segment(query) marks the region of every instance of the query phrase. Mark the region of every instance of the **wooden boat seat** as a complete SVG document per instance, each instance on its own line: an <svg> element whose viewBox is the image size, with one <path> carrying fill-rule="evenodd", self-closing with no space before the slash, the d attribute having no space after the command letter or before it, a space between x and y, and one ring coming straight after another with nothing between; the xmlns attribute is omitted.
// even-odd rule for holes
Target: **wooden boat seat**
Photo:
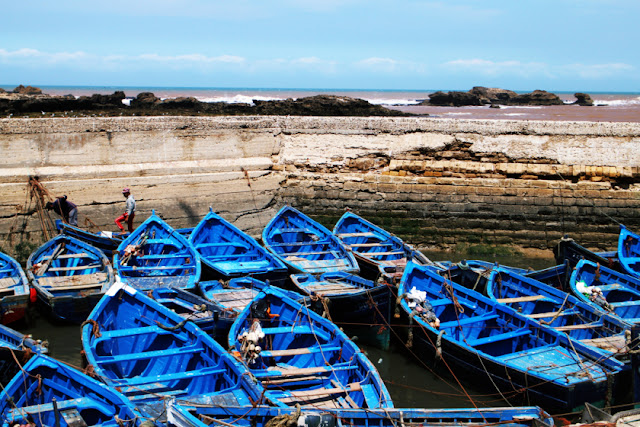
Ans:
<svg viewBox="0 0 640 427"><path fill-rule="evenodd" d="M428 302L434 307L441 305L445 305L453 303L452 302L452 300L448 298L440 298L442 299L432 300Z"/></svg>
<svg viewBox="0 0 640 427"><path fill-rule="evenodd" d="M127 266L131 270L160 270L181 269L188 269L195 268L195 265L191 264L186 265L164 266ZM119 268L122 269L122 266Z"/></svg>
<svg viewBox="0 0 640 427"><path fill-rule="evenodd" d="M376 243L370 242L366 242L368 243L347 243L347 246L354 248L367 247L391 247L392 245L391 243L385 242L374 242Z"/></svg>
<svg viewBox="0 0 640 427"><path fill-rule="evenodd" d="M619 352L625 350L627 346L625 338L621 333L617 335L590 339L579 340L584 344L614 352Z"/></svg>
<svg viewBox="0 0 640 427"><path fill-rule="evenodd" d="M388 252L368 252L362 253L364 252L359 252L360 255L367 257L385 256L390 255L405 255L404 251L390 251Z"/></svg>
<svg viewBox="0 0 640 427"><path fill-rule="evenodd" d="M455 320L444 322L440 324L440 329L462 326L467 326L476 323L481 322L485 322L500 317L496 314L483 314L485 315L471 317L459 320Z"/></svg>
<svg viewBox="0 0 640 427"><path fill-rule="evenodd" d="M508 298L501 298L496 300L500 303L505 303L505 304L517 302L528 302L537 301L546 298L544 295L529 295L531 296L527 296Z"/></svg>
<svg viewBox="0 0 640 427"><path fill-rule="evenodd" d="M163 244L171 246L176 246L176 242L174 239L168 238L159 238L155 239L147 239L145 243L144 242L145 245L154 244Z"/></svg>
<svg viewBox="0 0 640 427"><path fill-rule="evenodd" d="M518 337L530 335L532 331L528 329L519 329L519 330L493 335L487 337L476 339L471 339L466 341L468 345L474 347L489 343L516 338Z"/></svg>
<svg viewBox="0 0 640 427"><path fill-rule="evenodd" d="M5 274L14 272L15 269L13 268L7 268L5 269L0 269L0 274Z"/></svg>
<svg viewBox="0 0 640 427"><path fill-rule="evenodd" d="M289 334L294 333L299 335L306 334L311 334L317 336L320 340L325 342L329 340L329 336L322 328L318 327L313 329L306 325L302 326L297 326L293 327L289 326L266 328L261 329L265 335Z"/></svg>
<svg viewBox="0 0 640 427"><path fill-rule="evenodd" d="M320 255L327 254L332 254L337 255L336 251L332 250L328 250L330 251L319 251L301 252L297 252L289 254L288 257L291 256L295 257L296 256Z"/></svg>
<svg viewBox="0 0 640 427"><path fill-rule="evenodd" d="M47 276L38 278L37 282L41 286L55 290L76 289L86 287L95 287L102 286L109 280L109 275L105 272L97 272L97 273L66 276Z"/></svg>
<svg viewBox="0 0 640 427"><path fill-rule="evenodd" d="M321 388L310 390L290 391L291 396L283 397L279 399L285 403L292 402L309 400L313 400L319 397L328 396L336 394L343 394L354 391L361 391L361 387L359 383L353 383L345 387Z"/></svg>
<svg viewBox="0 0 640 427"><path fill-rule="evenodd" d="M310 240L306 241L298 241L294 242L278 243L271 244L272 247L276 247L297 246L304 246L308 245L311 246L315 245L322 246L332 243L330 241L326 240L319 240L317 241Z"/></svg>
<svg viewBox="0 0 640 427"><path fill-rule="evenodd" d="M9 288L19 283L18 279L15 277L3 277L5 278L0 278L0 289L4 289Z"/></svg>
<svg viewBox="0 0 640 427"><path fill-rule="evenodd" d="M142 255L137 257L138 260L152 260L173 259L192 258L192 254L149 254L147 255Z"/></svg>
<svg viewBox="0 0 640 427"><path fill-rule="evenodd" d="M76 271L99 268L97 269L103 268L103 264L92 264L88 265L73 266L67 267L50 267L46 270L47 272L68 271Z"/></svg>
<svg viewBox="0 0 640 427"><path fill-rule="evenodd" d="M316 233L311 230L311 229L304 227L306 228L282 228L278 230L281 233L296 233L301 232L315 235Z"/></svg>
<svg viewBox="0 0 640 427"><path fill-rule="evenodd" d="M277 366L275 367L271 367L266 370L255 372L254 375L258 378L270 378L291 377L303 375L309 375L337 371L341 371L357 369L359 366L352 364L346 365L321 366L304 368L286 368Z"/></svg>
<svg viewBox="0 0 640 427"><path fill-rule="evenodd" d="M93 258L93 257L86 253L71 253L69 254L65 254L56 256L55 259L64 259L83 258ZM47 255L42 257L41 260L44 261L51 259L52 257L51 255Z"/></svg>
<svg viewBox="0 0 640 427"><path fill-rule="evenodd" d="M376 233L370 232L355 232L353 233L338 233L335 235L341 238L354 237L377 237Z"/></svg>
<svg viewBox="0 0 640 427"><path fill-rule="evenodd" d="M571 309L571 310L558 311L552 312L545 312L541 313L527 314L526 316L533 319L541 319L550 317L561 316L567 316L577 314L576 310Z"/></svg>
<svg viewBox="0 0 640 427"><path fill-rule="evenodd" d="M602 322L591 322L593 323L588 323L575 325L561 326L554 327L555 330L560 331L566 331L582 329L590 329L602 326Z"/></svg>
<svg viewBox="0 0 640 427"><path fill-rule="evenodd" d="M197 353L203 350L202 346L198 345L193 345L191 346L179 347L161 350L117 355L113 356L99 356L97 362L102 365L127 361L132 361L162 357L170 357L193 353Z"/></svg>
<svg viewBox="0 0 640 427"><path fill-rule="evenodd" d="M108 405L96 400L86 397L80 397L80 398L64 400L57 400L56 404L58 411L62 411L76 408L83 409L93 408L98 410L103 413L115 415L113 409ZM53 403L46 403L44 404L40 404L11 409L6 414L7 419L20 419L25 413L33 415L41 413L54 412Z"/></svg>
<svg viewBox="0 0 640 427"><path fill-rule="evenodd" d="M342 349L340 346L335 346L325 345L321 347L319 346L309 347L288 349L276 350L263 350L260 354L261 357L279 357L300 355L304 354L319 353L323 353L336 352Z"/></svg>

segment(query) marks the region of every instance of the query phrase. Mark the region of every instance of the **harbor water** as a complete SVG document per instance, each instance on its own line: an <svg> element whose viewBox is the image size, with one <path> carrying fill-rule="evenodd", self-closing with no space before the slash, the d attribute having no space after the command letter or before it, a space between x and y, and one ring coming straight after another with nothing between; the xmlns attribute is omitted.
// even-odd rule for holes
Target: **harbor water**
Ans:
<svg viewBox="0 0 640 427"><path fill-rule="evenodd" d="M349 336L356 337L355 341L367 354L372 363L376 366L387 386L396 407L449 408L459 408L509 406L489 384L482 388L470 386L469 379L456 376L455 372L449 372L445 364L431 361L423 355L413 353L404 342L392 333L390 349L384 350L359 342L357 336L350 332L348 324L342 327ZM32 335L35 339L48 340L50 355L69 364L82 369L80 326L52 324L45 316L36 314L33 325L15 328L21 332ZM548 267L554 264L551 251L548 258L527 258L520 256L492 257L476 257L474 258L517 267L536 269ZM435 261L447 260L456 262L465 259L472 259L469 255L429 252L428 257Z"/></svg>

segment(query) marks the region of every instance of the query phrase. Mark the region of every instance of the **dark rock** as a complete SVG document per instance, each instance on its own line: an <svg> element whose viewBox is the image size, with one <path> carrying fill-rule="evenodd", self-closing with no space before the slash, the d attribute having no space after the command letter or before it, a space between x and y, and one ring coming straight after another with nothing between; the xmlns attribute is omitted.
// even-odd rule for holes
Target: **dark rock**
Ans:
<svg viewBox="0 0 640 427"><path fill-rule="evenodd" d="M574 95L577 100L573 103L575 104L583 106L593 106L593 101L589 94L583 93L575 93Z"/></svg>
<svg viewBox="0 0 640 427"><path fill-rule="evenodd" d="M22 85L20 85L14 89L12 93L16 93L26 95L38 95L42 94L42 90L40 88L29 86L26 87Z"/></svg>
<svg viewBox="0 0 640 427"><path fill-rule="evenodd" d="M499 104L493 103L492 103L489 108L499 109L501 108Z"/></svg>
<svg viewBox="0 0 640 427"><path fill-rule="evenodd" d="M489 88L477 86L472 88L469 92L478 96L483 104L508 104L510 99L518 95L516 92L509 90L497 88Z"/></svg>
<svg viewBox="0 0 640 427"><path fill-rule="evenodd" d="M2 88L0 88L0 93L6 93L6 90Z"/></svg>
<svg viewBox="0 0 640 427"><path fill-rule="evenodd" d="M483 104L479 96L473 93L456 91L446 92L439 91L430 95L429 100L427 105L448 106L479 106ZM425 103L420 104L425 106Z"/></svg>
<svg viewBox="0 0 640 427"><path fill-rule="evenodd" d="M513 97L509 100L509 105L542 105L540 106L549 105L563 105L564 103L557 95L546 91L540 90L536 90L532 92L527 94L520 94Z"/></svg>
<svg viewBox="0 0 640 427"><path fill-rule="evenodd" d="M365 100L343 96L327 95L316 95L295 100L291 99L276 101L264 101L254 100L255 110L255 114L266 115L291 115L314 116L406 116L410 114L388 109L378 105L374 105Z"/></svg>
<svg viewBox="0 0 640 427"><path fill-rule="evenodd" d="M135 99L131 100L130 106L133 108L148 108L157 104L162 101L153 94L154 93L148 92L140 92Z"/></svg>

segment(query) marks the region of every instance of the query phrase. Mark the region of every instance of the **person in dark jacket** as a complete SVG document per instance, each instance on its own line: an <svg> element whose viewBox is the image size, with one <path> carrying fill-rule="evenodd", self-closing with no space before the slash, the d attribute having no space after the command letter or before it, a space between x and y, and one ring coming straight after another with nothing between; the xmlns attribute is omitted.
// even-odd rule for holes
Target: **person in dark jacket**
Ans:
<svg viewBox="0 0 640 427"><path fill-rule="evenodd" d="M55 202L47 202L45 206L46 210L52 210L56 213L61 216L64 222L77 227L77 205L69 201L68 200L66 195L56 198Z"/></svg>

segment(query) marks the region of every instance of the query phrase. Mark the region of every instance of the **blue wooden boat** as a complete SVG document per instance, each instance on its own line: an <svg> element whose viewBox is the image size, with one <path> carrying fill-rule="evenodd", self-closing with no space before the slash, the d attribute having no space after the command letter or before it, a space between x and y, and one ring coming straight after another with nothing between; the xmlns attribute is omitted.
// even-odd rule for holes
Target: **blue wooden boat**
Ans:
<svg viewBox="0 0 640 427"><path fill-rule="evenodd" d="M70 236L60 234L44 244L30 255L27 261L27 275L36 291L38 302L54 320L78 324L83 322L108 288L114 283L115 277L113 268L110 262L102 251L82 241Z"/></svg>
<svg viewBox="0 0 640 427"><path fill-rule="evenodd" d="M487 293L490 298L515 310L542 325L548 325L557 331L566 333L572 340L578 340L584 344L603 351L605 357L615 357L630 363L625 333L631 329L631 325L614 316L607 315L602 308L597 308L580 300L571 294L554 288L531 278L520 275L502 267L496 267L491 272L488 280Z"/></svg>
<svg viewBox="0 0 640 427"><path fill-rule="evenodd" d="M622 391L628 391L629 383L625 384L625 376L618 375L624 368L624 364L614 359L603 358L601 353L579 342L570 341L566 335L547 327L542 327L531 319L511 309L500 305L476 292L454 283L439 275L434 269L409 263L399 287L401 313L409 328L399 328L397 332L407 331L409 343L421 358L435 358L438 353L446 363L447 368L457 376L491 388L513 404L524 402L538 405L552 413L570 412L587 402L603 404L609 396L621 396Z"/></svg>
<svg viewBox="0 0 640 427"><path fill-rule="evenodd" d="M217 338L218 331L218 325L223 308L216 304L190 292L179 288L154 288L151 293L152 298L172 311L178 314L185 319L191 321L212 337Z"/></svg>
<svg viewBox="0 0 640 427"><path fill-rule="evenodd" d="M229 346L265 388L265 396L278 406L293 406L297 404L316 407L389 408L393 406L389 393L376 368L356 345L334 324L306 307L285 296L272 287L262 290L253 302L241 313L229 332Z"/></svg>
<svg viewBox="0 0 640 427"><path fill-rule="evenodd" d="M595 252L579 244L566 234L558 243L553 250L557 265L563 265L566 261L571 269L582 259L585 259L618 271L624 272L619 260L617 250Z"/></svg>
<svg viewBox="0 0 640 427"><path fill-rule="evenodd" d="M43 354L48 352L48 343L43 341L34 339L29 335L25 335L11 328L4 325L0 325L0 347L11 349L13 350L28 351L35 353L41 353Z"/></svg>
<svg viewBox="0 0 640 427"><path fill-rule="evenodd" d="M44 355L37 355L30 359L24 367L24 371L17 374L3 390L0 406L3 427L9 427L17 425L31 425L39 427L56 426L134 427L141 424L140 415L129 401L119 392L95 380L75 369Z"/></svg>
<svg viewBox="0 0 640 427"><path fill-rule="evenodd" d="M405 267L408 261L423 265L430 265L434 264L430 259L407 243L378 226L348 210L343 215L334 226L333 233L352 251L359 265L361 276L374 281L382 277L390 283L397 283L401 278Z"/></svg>
<svg viewBox="0 0 640 427"><path fill-rule="evenodd" d="M586 302L599 308L608 311L629 323L636 324L640 323L640 279L613 270L587 260L580 260L573 270L569 281L570 287L575 296ZM598 288L602 295L603 299L598 298L591 292L592 288Z"/></svg>
<svg viewBox="0 0 640 427"><path fill-rule="evenodd" d="M196 284L200 279L201 267L197 253L191 244L158 216L154 213L140 225L120 245L114 256L114 264L123 282L137 289L146 290L163 287L172 287L190 290L195 288Z"/></svg>
<svg viewBox="0 0 640 427"><path fill-rule="evenodd" d="M620 231L618 241L618 259L622 268L625 273L640 279L640 236L623 225L620 225Z"/></svg>
<svg viewBox="0 0 640 427"><path fill-rule="evenodd" d="M25 273L19 263L13 258L6 254L0 252L0 323L4 325L9 325L22 320L27 316L30 299L30 291L29 282Z"/></svg>
<svg viewBox="0 0 640 427"><path fill-rule="evenodd" d="M342 242L325 227L294 208L285 205L270 221L264 229L262 235L262 241L267 249L286 264L292 273L320 274L325 272L342 271L358 274L359 270L357 262L352 252L347 249Z"/></svg>
<svg viewBox="0 0 640 427"><path fill-rule="evenodd" d="M121 242L127 237L129 233L119 233L107 231L102 231L94 232L66 223L59 219L55 219L55 224L60 234L64 234L73 237L99 249L103 251L108 258L112 259L113 254L117 249Z"/></svg>
<svg viewBox="0 0 640 427"><path fill-rule="evenodd" d="M165 413L166 398L174 397L193 403L244 406L260 401L262 389L249 378L244 367L201 329L137 290L117 281L94 309L82 330L82 343L88 366L108 385L119 390L126 396L145 414L156 419Z"/></svg>
<svg viewBox="0 0 640 427"><path fill-rule="evenodd" d="M423 426L443 427L460 426L486 426L497 425L507 427L552 427L554 423L553 418L539 407L468 408L446 409L426 409L416 408L398 409L394 408L376 409L321 409L303 408L299 410L292 408L264 407L245 408L241 407L188 407L175 400L169 406L169 420L174 427L205 427L211 425L219 425L245 427L266 427L274 423L274 418L291 420L294 425L305 427L321 426L326 427L378 427Z"/></svg>
<svg viewBox="0 0 640 427"><path fill-rule="evenodd" d="M232 279L227 281L223 280L201 281L198 286L204 298L214 304L220 307L221 311L218 320L216 339L223 339L226 345L228 332L240 313L249 305L262 289L270 285L269 281L264 282L252 277L241 277ZM300 302L304 301L304 296L293 291L278 288L278 290L294 300Z"/></svg>
<svg viewBox="0 0 640 427"><path fill-rule="evenodd" d="M451 281L467 288L478 292L485 296L489 296L487 293L487 285L488 279L492 271L499 266L499 264L482 260L461 260L460 262L442 261L436 266L431 268L436 268L439 274ZM507 269L511 272L519 274L525 274L529 271L523 268L502 266L502 268Z"/></svg>
<svg viewBox="0 0 640 427"><path fill-rule="evenodd" d="M291 274L291 280L298 292L312 299L320 298L328 311L328 318L340 326L351 325L367 325L367 327L373 327L378 331L381 327L385 329L390 324L391 306L391 286L384 282L374 282L353 274L342 272L330 272L319 275L303 274Z"/></svg>
<svg viewBox="0 0 640 427"><path fill-rule="evenodd" d="M209 213L202 219L189 235L189 241L199 254L203 264L211 269L212 274L211 278L226 280L237 277L252 276L260 280L269 280L273 285L283 286L288 276L288 268L281 260L266 250L253 238L214 212L210 209Z"/></svg>

